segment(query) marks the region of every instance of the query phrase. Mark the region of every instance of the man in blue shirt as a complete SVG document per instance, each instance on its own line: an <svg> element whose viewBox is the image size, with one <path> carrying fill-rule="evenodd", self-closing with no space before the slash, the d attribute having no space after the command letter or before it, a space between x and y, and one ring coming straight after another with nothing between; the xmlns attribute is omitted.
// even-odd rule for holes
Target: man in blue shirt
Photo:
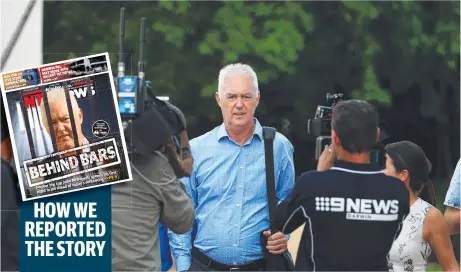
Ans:
<svg viewBox="0 0 461 272"><path fill-rule="evenodd" d="M192 175L183 181L189 194L193 199L196 210L196 232L194 241L192 237L192 230L186 234L180 235L169 232L170 244L176 263L176 271L184 271L231 270L235 269L257 271L265 270L261 241L261 232L268 238L268 251L274 254L281 254L287 250L287 237L279 232L271 235L269 228L268 203L266 185L264 146L262 134L262 126L254 116L260 97L258 86L257 75L250 66L242 64L232 64L225 67L220 71L218 89L216 100L222 112L224 122L213 130L190 141L191 152L194 159ZM290 193L294 184L293 147L287 138L278 132L274 141L274 151L276 183L276 195L279 201L284 200Z"/></svg>
<svg viewBox="0 0 461 272"><path fill-rule="evenodd" d="M164 227L162 223L160 221L158 225L159 229L158 233L159 239L160 249L161 267L161 271L164 272L168 271L172 266L173 263L172 260L171 252L169 244L168 235L168 229Z"/></svg>
<svg viewBox="0 0 461 272"><path fill-rule="evenodd" d="M451 234L454 235L460 233L460 190L461 168L461 160L459 160L451 180L449 188L446 194L446 197L443 205L447 206L445 212L445 218Z"/></svg>

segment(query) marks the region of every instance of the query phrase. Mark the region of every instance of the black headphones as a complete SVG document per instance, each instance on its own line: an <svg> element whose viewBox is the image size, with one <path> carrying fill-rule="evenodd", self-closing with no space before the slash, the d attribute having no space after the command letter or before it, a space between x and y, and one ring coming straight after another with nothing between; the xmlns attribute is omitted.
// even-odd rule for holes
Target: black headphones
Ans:
<svg viewBox="0 0 461 272"><path fill-rule="evenodd" d="M165 120L171 127L173 131L173 135L171 136L177 136L181 131L185 129L186 125L186 121L184 116L182 112L175 106L169 102L154 98L153 104L157 111L162 115Z"/></svg>

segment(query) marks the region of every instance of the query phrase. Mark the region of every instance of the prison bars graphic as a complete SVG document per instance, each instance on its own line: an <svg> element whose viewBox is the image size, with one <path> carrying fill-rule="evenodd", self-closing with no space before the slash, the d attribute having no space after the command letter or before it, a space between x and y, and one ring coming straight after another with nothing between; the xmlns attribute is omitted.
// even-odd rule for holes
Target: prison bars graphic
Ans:
<svg viewBox="0 0 461 272"><path fill-rule="evenodd" d="M21 107L22 115L26 129L27 136L30 154L32 159L37 157L34 139L32 133L31 120L29 120L29 115L25 106L24 101L24 93L27 91L22 91L22 98L20 103ZM69 118L70 119L73 138L75 147L79 146L80 140L77 133L75 119L73 113L73 106L71 102L70 92L67 84L61 84L64 90ZM43 90L43 95L42 95L44 107L45 109L47 122L49 127L51 141L53 148L53 153L58 151L56 136L54 132L47 92ZM93 99L89 99L89 104L92 118L95 114L94 108L95 106ZM87 91L91 92L91 86L90 82L93 79L89 78L85 81L86 83ZM84 170L82 165L79 165L79 170L82 171ZM76 153L81 154L83 150L79 149ZM35 101L37 106L39 101Z"/></svg>

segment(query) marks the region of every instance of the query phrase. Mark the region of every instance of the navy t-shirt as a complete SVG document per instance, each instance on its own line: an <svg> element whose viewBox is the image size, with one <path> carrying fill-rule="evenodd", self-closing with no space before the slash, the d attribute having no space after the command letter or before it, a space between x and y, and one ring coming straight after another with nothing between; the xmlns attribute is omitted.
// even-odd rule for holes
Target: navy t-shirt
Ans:
<svg viewBox="0 0 461 272"><path fill-rule="evenodd" d="M315 171L305 172L297 181L290 197L279 205L277 211L277 224L282 233L290 233L305 223L304 229L298 251L296 263L296 270L305 271L388 271L387 255L393 242L400 232L403 220L409 211L409 194L403 182L395 178L384 175L377 166L370 164L356 164L338 160L330 170L321 172Z"/></svg>

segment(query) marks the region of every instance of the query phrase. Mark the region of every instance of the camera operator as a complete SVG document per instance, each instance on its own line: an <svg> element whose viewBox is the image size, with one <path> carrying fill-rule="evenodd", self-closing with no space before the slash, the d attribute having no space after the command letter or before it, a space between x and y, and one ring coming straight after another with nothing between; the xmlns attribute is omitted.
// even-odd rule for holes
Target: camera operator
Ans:
<svg viewBox="0 0 461 272"><path fill-rule="evenodd" d="M165 227L179 234L185 233L192 228L194 221L194 208L191 199L184 189L184 185L177 178L190 175L191 171L190 167L192 159L190 153L177 151L188 151L188 141L184 117L179 109L168 103L167 105L182 122L182 131L177 135L171 136L168 142L152 153L139 152L135 149L131 155L131 165L133 173L133 181L112 185L112 271L160 271L161 265L159 242L159 221ZM175 139L176 137L182 140L180 144Z"/></svg>
<svg viewBox="0 0 461 272"><path fill-rule="evenodd" d="M400 180L383 174L379 165L370 162L370 153L379 139L378 115L374 107L365 101L350 100L340 102L334 106L331 127L332 145L326 148L320 158L317 171L304 172L297 182L290 197L281 204L277 211L277 224L283 233L290 233L306 222L298 251L296 263L296 270L310 271L314 270L345 271L388 271L387 256L394 240L399 234L402 222L409 211L409 192Z"/></svg>

